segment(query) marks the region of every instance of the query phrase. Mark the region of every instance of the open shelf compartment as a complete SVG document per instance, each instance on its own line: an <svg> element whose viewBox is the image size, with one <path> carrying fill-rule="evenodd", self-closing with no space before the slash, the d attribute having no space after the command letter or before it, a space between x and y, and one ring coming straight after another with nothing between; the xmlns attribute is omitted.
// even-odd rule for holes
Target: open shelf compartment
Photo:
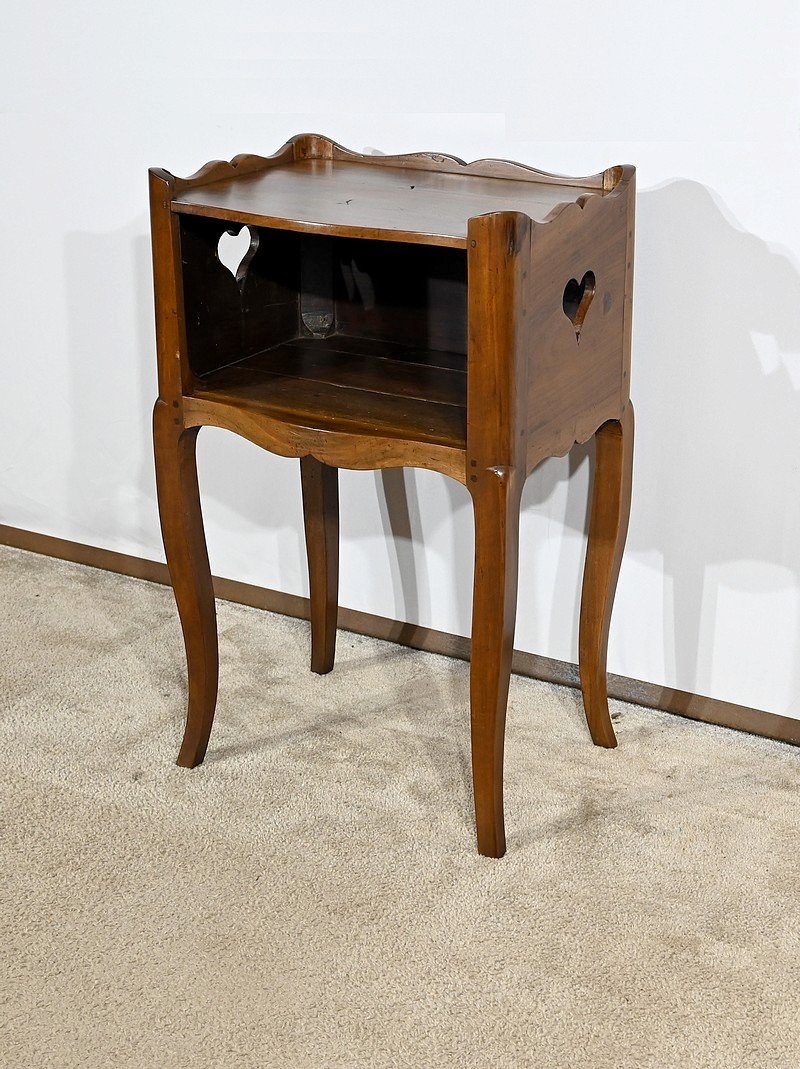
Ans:
<svg viewBox="0 0 800 1069"><path fill-rule="evenodd" d="M232 265L226 267L219 255L239 227L224 220L186 215L180 220L188 359L192 375L191 396L243 408L298 427L400 438L464 449L466 430L466 252L458 249L302 233L254 227L241 229Z"/></svg>

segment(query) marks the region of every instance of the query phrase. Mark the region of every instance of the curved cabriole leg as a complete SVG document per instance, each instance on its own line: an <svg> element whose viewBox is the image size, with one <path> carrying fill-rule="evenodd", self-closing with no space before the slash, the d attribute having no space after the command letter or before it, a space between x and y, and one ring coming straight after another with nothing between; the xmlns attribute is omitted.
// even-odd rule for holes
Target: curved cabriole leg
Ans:
<svg viewBox="0 0 800 1069"><path fill-rule="evenodd" d="M157 401L154 412L154 442L159 511L166 557L182 627L187 660L189 693L185 732L177 763L184 767L194 767L203 761L212 727L218 689L218 651L215 604L201 512L195 455L198 427L184 429L176 411L163 401Z"/></svg>
<svg viewBox="0 0 800 1069"><path fill-rule="evenodd" d="M339 504L338 497L338 469L323 463L311 456L301 458L301 477L310 595L310 615L312 644L311 671L324 675L334 667L338 605Z"/></svg>
<svg viewBox="0 0 800 1069"><path fill-rule="evenodd" d="M608 421L595 434L596 457L590 521L580 612L579 663L584 706L591 737L596 745L611 748L617 745L608 707L606 667L609 628L617 582L628 526L631 498L634 428L633 405L629 402L620 421Z"/></svg>
<svg viewBox="0 0 800 1069"><path fill-rule="evenodd" d="M472 494L475 520L475 558L470 681L472 760L478 851L485 856L499 858L505 853L503 794L503 765L505 724L516 614L521 480L506 469L490 469L479 474L475 482L468 484Z"/></svg>

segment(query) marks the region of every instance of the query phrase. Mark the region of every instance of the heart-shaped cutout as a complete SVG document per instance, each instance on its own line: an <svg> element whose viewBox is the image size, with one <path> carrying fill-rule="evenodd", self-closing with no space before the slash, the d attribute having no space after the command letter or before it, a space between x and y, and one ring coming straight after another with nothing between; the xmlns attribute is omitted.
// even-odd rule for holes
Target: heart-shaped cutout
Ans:
<svg viewBox="0 0 800 1069"><path fill-rule="evenodd" d="M572 324L578 341L585 318L594 296L596 283L593 271L587 271L579 283L575 278L571 278L565 286L562 303L563 311Z"/></svg>
<svg viewBox="0 0 800 1069"><path fill-rule="evenodd" d="M220 237L217 249L217 256L221 264L227 268L239 285L243 285L249 266L258 248L258 233L243 225L238 231L232 227L226 230Z"/></svg>

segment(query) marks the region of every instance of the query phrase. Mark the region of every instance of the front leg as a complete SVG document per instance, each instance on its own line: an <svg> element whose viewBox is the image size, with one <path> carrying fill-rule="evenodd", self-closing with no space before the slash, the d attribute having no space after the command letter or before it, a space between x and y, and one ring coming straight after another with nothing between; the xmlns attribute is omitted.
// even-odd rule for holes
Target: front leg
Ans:
<svg viewBox="0 0 800 1069"><path fill-rule="evenodd" d="M475 525L475 560L470 681L472 761L478 848L481 855L498 858L505 854L503 784L504 735L516 615L520 502L522 481L512 469L493 468L479 472L469 484L473 500Z"/></svg>
<svg viewBox="0 0 800 1069"><path fill-rule="evenodd" d="M177 763L184 767L193 767L201 763L205 755L213 722L218 686L218 646L214 595L203 526L196 467L196 449L197 427L185 429L178 410L159 399L154 408L154 445L159 512L167 562L183 631L188 671L188 703L185 732Z"/></svg>
<svg viewBox="0 0 800 1069"><path fill-rule="evenodd" d="M301 458L301 477L310 595L310 615L312 644L311 671L323 674L330 672L334 665L338 608L339 501L338 496L338 469L322 463L311 455Z"/></svg>
<svg viewBox="0 0 800 1069"><path fill-rule="evenodd" d="M610 622L619 571L628 528L631 498L634 431L634 410L629 401L620 421L610 421L602 425L595 435L596 457L590 521L580 612L579 665L584 706L591 737L596 745L611 748L618 745L608 709L606 663Z"/></svg>

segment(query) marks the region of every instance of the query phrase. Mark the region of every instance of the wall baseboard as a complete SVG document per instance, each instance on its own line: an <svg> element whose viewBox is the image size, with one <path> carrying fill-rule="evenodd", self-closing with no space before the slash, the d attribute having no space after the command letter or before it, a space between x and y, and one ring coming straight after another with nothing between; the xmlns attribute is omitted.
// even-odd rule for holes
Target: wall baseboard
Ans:
<svg viewBox="0 0 800 1069"><path fill-rule="evenodd" d="M608 692L610 697L698 721L742 731L794 745L800 745L800 720L623 676L608 675ZM0 524L0 544L165 585L170 583L167 566L163 563ZM464 637L351 609L340 607L338 625L340 629L422 650L465 660L469 659L470 641ZM308 598L224 578L214 577L214 589L218 598L302 619L308 619ZM513 671L524 676L574 688L579 688L578 668L576 664L516 650L513 656Z"/></svg>

